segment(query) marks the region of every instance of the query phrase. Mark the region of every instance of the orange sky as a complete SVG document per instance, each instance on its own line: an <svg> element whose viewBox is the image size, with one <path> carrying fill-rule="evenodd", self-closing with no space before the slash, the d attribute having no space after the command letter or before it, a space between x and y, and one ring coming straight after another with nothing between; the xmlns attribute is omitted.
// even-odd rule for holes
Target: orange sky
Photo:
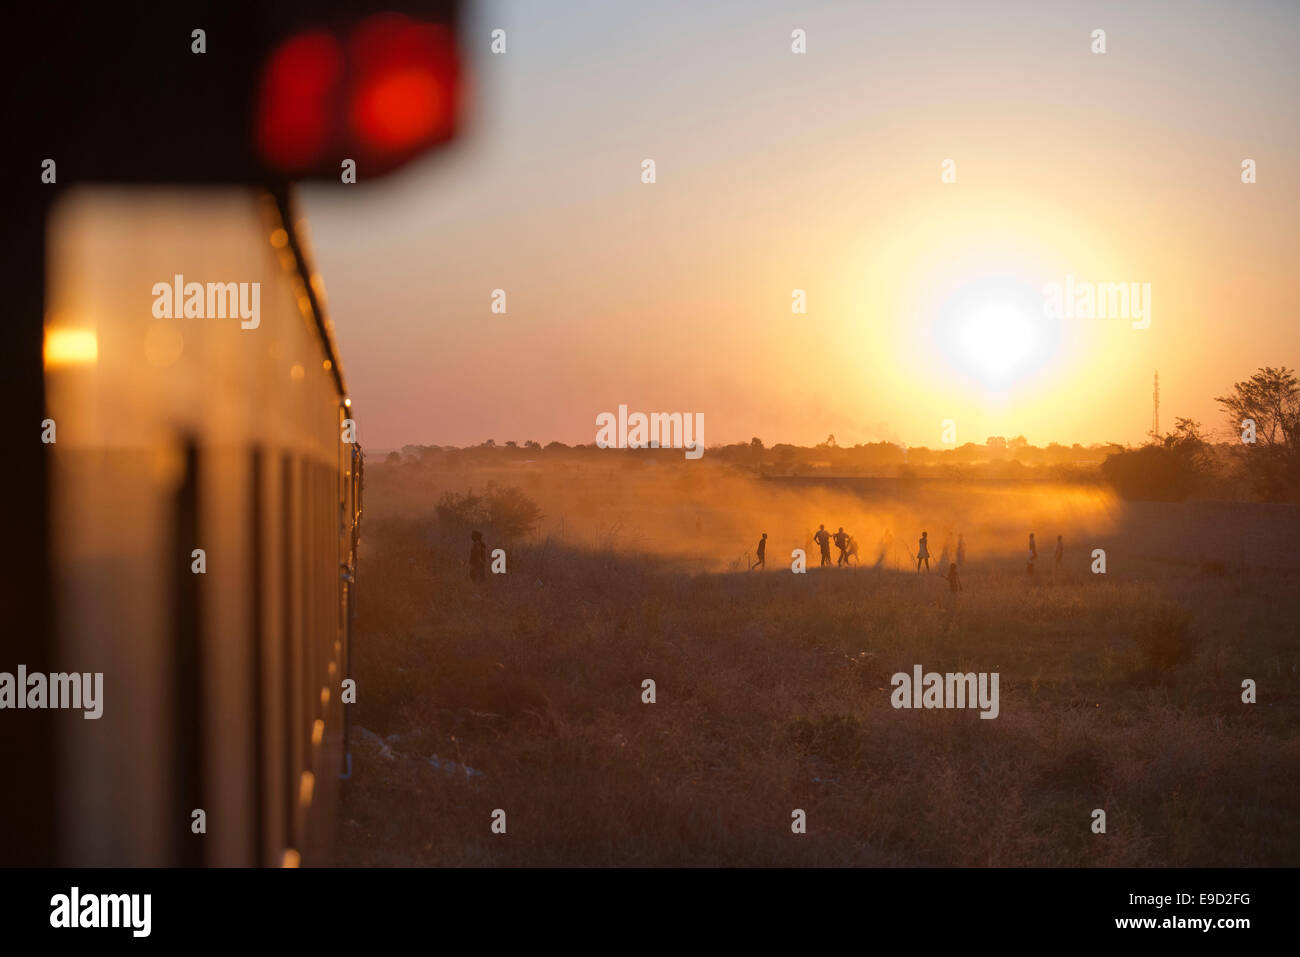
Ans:
<svg viewBox="0 0 1300 957"><path fill-rule="evenodd" d="M463 37L473 77L468 128L459 144L376 184L313 186L303 193L353 395L371 448L531 439L593 442L596 414L618 408L704 413L706 443L760 438L811 444L834 432L840 444L884 439L938 447L942 420L954 420L958 443L1021 433L1034 442L1140 441L1151 424L1151 372L1161 371L1163 427L1182 415L1221 425L1212 397L1263 364L1300 366L1295 307L1300 246L1299 7L1287 3L999 4L928 3L834 4L659 4L647 12L600 4L518 3L472 4ZM1112 319L1048 320L1041 308L1044 284L1076 281L1150 283L1150 328ZM1011 302L1017 317L1007 349L1027 355L1004 376L981 363L1000 349L965 341L974 316ZM488 54L489 31L507 29L508 53ZM790 53L791 29L807 30L808 53ZM489 312L494 288L507 291L507 315ZM794 288L807 290L807 315L789 311ZM642 159L656 160L658 182L640 183ZM1240 182L1244 158L1256 160L1258 183ZM1090 52L1094 28L1106 29L1107 53ZM943 160L954 160L956 183L941 182Z"/></svg>

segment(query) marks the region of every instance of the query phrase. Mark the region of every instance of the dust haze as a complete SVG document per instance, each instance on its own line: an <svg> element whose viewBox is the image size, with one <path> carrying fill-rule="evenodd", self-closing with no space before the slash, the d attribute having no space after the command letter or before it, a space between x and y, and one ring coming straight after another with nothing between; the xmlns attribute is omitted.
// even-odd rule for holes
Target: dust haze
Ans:
<svg viewBox="0 0 1300 957"><path fill-rule="evenodd" d="M1044 549L1060 534L1072 545L1086 536L1088 542L1113 533L1120 508L1112 492L1100 485L1047 482L968 482L941 479L756 477L710 463L644 464L625 458L609 467L582 464L440 471L414 464L386 464L368 476L375 519L433 517L438 499L446 492L483 491L489 483L520 488L543 511L529 541L551 541L577 548L651 555L693 570L722 571L748 566L760 534L769 534L768 565L789 564L792 549L803 548L817 561L810 539L821 523L833 532L841 526L859 541L859 565L905 568L913 560L920 532L928 532L933 562L963 534L969 559L1022 554L1032 531Z"/></svg>

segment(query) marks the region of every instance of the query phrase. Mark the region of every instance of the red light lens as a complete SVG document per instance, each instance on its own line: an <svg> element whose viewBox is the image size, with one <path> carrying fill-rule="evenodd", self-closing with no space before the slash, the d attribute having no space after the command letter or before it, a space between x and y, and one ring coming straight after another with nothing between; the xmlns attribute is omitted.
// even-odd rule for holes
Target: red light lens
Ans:
<svg viewBox="0 0 1300 957"><path fill-rule="evenodd" d="M259 153L270 166L288 173L320 172L336 175L340 160L353 157L369 176L389 171L422 149L450 136L454 130L459 66L452 32L442 25L419 22L400 14L369 16L349 36L346 54L335 36L324 29L300 34L277 47L268 61L261 88L256 133Z"/></svg>
<svg viewBox="0 0 1300 957"><path fill-rule="evenodd" d="M260 152L271 165L289 171L296 171L311 165L335 137L335 121L344 61L341 46L327 31L314 31L289 39L272 53L263 81L256 135Z"/></svg>
<svg viewBox="0 0 1300 957"><path fill-rule="evenodd" d="M419 23L397 14L384 14L367 19L353 33L348 50L354 72L351 84L350 123L352 133L362 145L379 154L400 154L449 135L453 126L457 64L454 43L450 32L440 25Z"/></svg>
<svg viewBox="0 0 1300 957"><path fill-rule="evenodd" d="M437 81L426 72L413 70L400 73L393 72L372 80L356 94L353 105L353 126L363 141L385 151L396 151L408 148L430 137L438 128L447 111L446 94Z"/></svg>

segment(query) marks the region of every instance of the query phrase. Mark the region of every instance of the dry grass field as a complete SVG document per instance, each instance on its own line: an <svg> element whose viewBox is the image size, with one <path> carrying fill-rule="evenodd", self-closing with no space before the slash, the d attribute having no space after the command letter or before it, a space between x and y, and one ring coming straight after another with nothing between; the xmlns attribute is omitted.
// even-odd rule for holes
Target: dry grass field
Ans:
<svg viewBox="0 0 1300 957"><path fill-rule="evenodd" d="M1300 617L1300 510L1277 506L1120 504L1098 486L989 486L767 482L682 467L493 475L376 464L368 470L354 673L358 680L354 768L337 834L339 863L373 865L700 865L1227 866L1300 864ZM520 486L546 515L527 540L505 543L509 571L477 586L468 580L468 539L434 518L440 492L484 486L489 479ZM983 721L976 710L909 710L890 707L890 676L919 664L927 671L1000 673L1000 715ZM865 566L791 574L789 554L819 522L849 527L863 543ZM907 551L927 527L936 559L949 531L964 531L969 549L962 592L952 604L940 576L911 573ZM766 573L742 570L761 529L771 534ZM1040 537L1040 571L1032 583L1024 573L1023 541L1031 529ZM1059 531L1068 544L1065 573L1052 575L1050 549ZM1092 547L1107 549L1108 574L1090 573ZM490 832L493 809L506 810L507 834ZM1241 702L1244 678L1257 682L1258 704ZM807 814L807 834L791 833L793 809ZM1090 830L1095 807L1106 811L1106 834ZM656 703L642 703L642 680L656 682ZM887 528L896 543L876 562Z"/></svg>

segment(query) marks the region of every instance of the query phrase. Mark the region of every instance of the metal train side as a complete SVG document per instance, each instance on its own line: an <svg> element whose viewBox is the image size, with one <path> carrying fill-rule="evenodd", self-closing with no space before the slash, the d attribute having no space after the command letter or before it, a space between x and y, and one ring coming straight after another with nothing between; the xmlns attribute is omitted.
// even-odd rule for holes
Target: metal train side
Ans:
<svg viewBox="0 0 1300 957"><path fill-rule="evenodd" d="M323 287L311 269L306 223L294 219L290 198L249 191L95 187L72 191L53 208L47 234L46 413L57 431L50 453L50 524L55 660L60 671L104 673L103 716L92 721L73 711L55 715L57 863L101 865L294 865L327 861L346 743L341 691L350 658L351 585L360 519L361 448L341 438L350 409L323 302ZM258 324L231 318L156 316L154 288L181 275L184 283L259 283Z"/></svg>

